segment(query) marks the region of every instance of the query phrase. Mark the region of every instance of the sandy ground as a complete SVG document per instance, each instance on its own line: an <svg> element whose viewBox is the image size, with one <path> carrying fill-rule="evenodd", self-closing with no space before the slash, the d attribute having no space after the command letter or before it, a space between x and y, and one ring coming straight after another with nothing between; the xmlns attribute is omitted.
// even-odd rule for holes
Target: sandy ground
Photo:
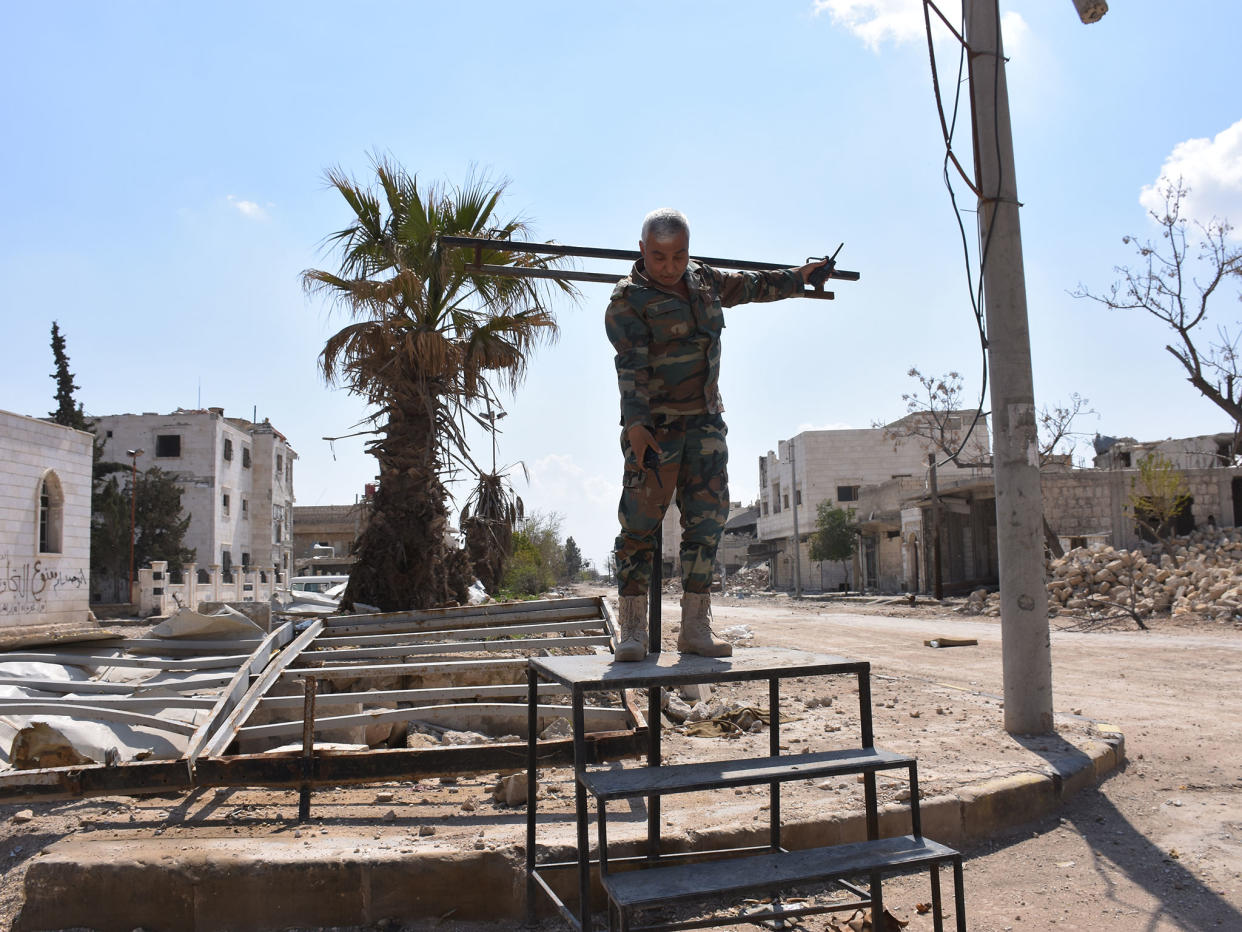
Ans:
<svg viewBox="0 0 1242 932"><path fill-rule="evenodd" d="M1061 814L966 851L967 914L971 930L1242 930L1242 768L1237 747L1242 701L1236 688L1242 657L1242 630L1218 623L1158 620L1148 632L1054 620L1053 645L1057 737L1022 743L1003 732L1000 627L997 619L963 617L936 607L875 606L760 596L717 600L716 626L749 625L755 646L783 646L871 660L877 745L918 756L923 795L933 796L971 782L1029 767L1039 748L1091 739L1094 721L1110 722L1125 731L1129 764L1100 787L1081 794ZM490 796L493 773L455 781L390 784L316 793L311 824L297 825L295 793L224 788L165 798L111 798L0 807L0 927L9 928L21 907L25 866L49 844L76 831L119 837L292 834L309 847L324 834L369 832L380 847L412 852L435 847L508 848L521 842L522 812L497 805ZM791 682L781 742L794 750L842 746L857 729L857 695L848 682ZM667 834L691 834L704 826L704 812L717 824L763 824L767 791L742 791L727 799L683 797L663 808ZM786 820L858 808L862 787L850 781L791 784L782 796ZM691 738L670 730L664 744L670 761L764 754L766 733L731 739ZM571 838L572 791L568 771L541 773L540 811L550 816L540 840L551 845ZM931 930L931 920L915 908L928 898L923 878L886 883L886 902L911 932ZM610 838L638 837L646 814L618 812L620 825ZM979 646L934 650L922 645L930 637L976 638ZM835 929L829 917L809 917L797 927L809 930ZM881 780L882 799L900 799L900 782ZM407 928L467 929L450 918ZM739 701L767 699L739 687L727 695ZM675 601L665 601L665 619L677 618Z"/></svg>

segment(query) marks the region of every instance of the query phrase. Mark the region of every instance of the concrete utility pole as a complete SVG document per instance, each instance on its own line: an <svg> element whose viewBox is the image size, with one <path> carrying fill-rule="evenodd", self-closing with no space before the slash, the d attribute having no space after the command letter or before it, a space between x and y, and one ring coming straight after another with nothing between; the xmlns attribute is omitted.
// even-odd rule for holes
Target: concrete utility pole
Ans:
<svg viewBox="0 0 1242 932"><path fill-rule="evenodd" d="M997 0L964 0L973 122L975 173L980 196L978 209L990 371L1001 607L1005 729L1012 734L1043 734L1053 730L1051 658L1042 527L1042 507L1036 418L1012 137Z"/></svg>
<svg viewBox="0 0 1242 932"><path fill-rule="evenodd" d="M798 515L798 495L796 473L796 459L794 447L795 439L790 439L789 444L789 451L791 471L791 502L793 509L793 537L794 559L794 584L795 598L802 599L800 552L800 545Z"/></svg>
<svg viewBox="0 0 1242 932"><path fill-rule="evenodd" d="M932 533L933 596L939 601L943 600L942 553L941 544L942 512L938 489L936 454L928 454L929 478L929 486L931 497Z"/></svg>

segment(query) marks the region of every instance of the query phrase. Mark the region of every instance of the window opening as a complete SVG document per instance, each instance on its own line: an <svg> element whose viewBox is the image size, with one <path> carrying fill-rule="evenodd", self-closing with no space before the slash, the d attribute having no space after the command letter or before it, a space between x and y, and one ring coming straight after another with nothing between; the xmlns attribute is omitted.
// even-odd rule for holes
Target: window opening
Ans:
<svg viewBox="0 0 1242 932"><path fill-rule="evenodd" d="M181 453L181 436L175 434L171 435L157 435L156 440L156 452L155 454L157 458L173 458L180 457Z"/></svg>
<svg viewBox="0 0 1242 932"><path fill-rule="evenodd" d="M39 552L44 553L62 553L64 496L59 477L53 472L48 472L42 480L39 487L38 525Z"/></svg>

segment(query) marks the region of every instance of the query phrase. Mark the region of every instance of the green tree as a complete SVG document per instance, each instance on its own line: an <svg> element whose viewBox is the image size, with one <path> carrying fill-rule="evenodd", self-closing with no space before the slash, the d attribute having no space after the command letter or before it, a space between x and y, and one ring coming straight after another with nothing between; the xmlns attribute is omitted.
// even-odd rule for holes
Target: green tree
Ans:
<svg viewBox="0 0 1242 932"><path fill-rule="evenodd" d="M476 274L468 266L475 254L437 248L440 235L460 235L525 238L528 232L522 220L500 218L496 208L506 185L471 175L461 187L419 186L417 179L388 159L373 160L378 187L367 188L338 168L327 171L327 183L341 195L353 215L345 227L327 238L340 255L339 271L306 270L301 277L307 292L326 294L349 314L351 322L329 338L318 360L326 382L346 387L371 406L368 452L378 458L379 483L367 524L355 546L358 558L342 603L367 602L386 610L421 608L465 600L472 573L467 556L449 542L445 474L462 466L477 476L484 472L471 461L462 427L465 417L494 397L494 381L514 390L523 378L531 351L542 341L554 338L558 330L549 303L552 287L573 294L572 286L558 281ZM549 268L553 260L483 249L483 264Z"/></svg>
<svg viewBox="0 0 1242 932"><path fill-rule="evenodd" d="M858 529L853 520L854 512L833 505L832 501L824 501L817 506L816 530L811 538L810 559L817 561L837 561L841 563L848 587L850 576L848 563L857 551Z"/></svg>
<svg viewBox="0 0 1242 932"><path fill-rule="evenodd" d="M566 540L564 547L565 576L571 581L577 580L583 568L583 560L581 552L571 535Z"/></svg>
<svg viewBox="0 0 1242 932"><path fill-rule="evenodd" d="M91 562L91 599L98 602L112 602L129 601L123 590L128 580L130 525L130 501L128 487L122 487L115 474L95 480L92 497L91 534L90 542Z"/></svg>
<svg viewBox="0 0 1242 932"><path fill-rule="evenodd" d="M50 412L50 416L54 423L81 430L90 430L90 425L84 413L83 405L75 400L74 393L79 387L74 381L74 376L70 371L65 338L59 329L57 321L53 321L51 331L51 345L56 371L50 376L56 383L55 399L57 406L55 411Z"/></svg>
<svg viewBox="0 0 1242 932"><path fill-rule="evenodd" d="M92 499L91 556L92 597L104 601L127 600L125 593L129 578L129 553L132 516L134 539L134 569L141 568L156 560L167 561L171 572L180 572L186 563L195 561L196 551L184 545L184 536L190 524L191 515L182 513L181 502L182 489L174 478L157 467L152 467L138 475L136 498L131 501L132 489L128 480L122 486L117 474L109 475L96 481Z"/></svg>
<svg viewBox="0 0 1242 932"><path fill-rule="evenodd" d="M1184 474L1168 459L1158 454L1152 454L1139 460L1137 464L1138 475L1132 481L1132 489L1127 501L1136 522L1136 529L1140 535L1148 539L1166 542L1176 530L1177 523L1190 502L1189 488Z"/></svg>
<svg viewBox="0 0 1242 932"><path fill-rule="evenodd" d="M154 560L167 561L171 572L179 572L185 564L195 560L197 551L184 545L184 536L191 522L191 514L182 512L181 499L183 491L174 478L157 467L152 467L139 474L135 504L135 567L145 566Z"/></svg>
<svg viewBox="0 0 1242 932"><path fill-rule="evenodd" d="M559 541L561 516L553 514L534 514L522 522L522 527L513 534L513 552L504 577L502 592L518 596L535 596L551 588L559 580L565 578L565 552Z"/></svg>

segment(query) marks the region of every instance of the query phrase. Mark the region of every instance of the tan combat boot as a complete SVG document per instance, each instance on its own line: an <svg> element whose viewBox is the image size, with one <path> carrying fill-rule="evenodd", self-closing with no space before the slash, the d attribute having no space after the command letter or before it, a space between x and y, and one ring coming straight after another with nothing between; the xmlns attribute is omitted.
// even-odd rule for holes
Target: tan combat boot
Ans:
<svg viewBox="0 0 1242 932"><path fill-rule="evenodd" d="M647 614L648 608L648 598L645 594L639 596L619 596L619 643L615 652L615 662L634 662L643 660L647 656L648 644Z"/></svg>
<svg viewBox="0 0 1242 932"><path fill-rule="evenodd" d="M716 637L710 629L710 594L684 593L682 599L682 619L677 644L678 651L682 653L690 653L708 657L724 657L732 655L732 645Z"/></svg>

